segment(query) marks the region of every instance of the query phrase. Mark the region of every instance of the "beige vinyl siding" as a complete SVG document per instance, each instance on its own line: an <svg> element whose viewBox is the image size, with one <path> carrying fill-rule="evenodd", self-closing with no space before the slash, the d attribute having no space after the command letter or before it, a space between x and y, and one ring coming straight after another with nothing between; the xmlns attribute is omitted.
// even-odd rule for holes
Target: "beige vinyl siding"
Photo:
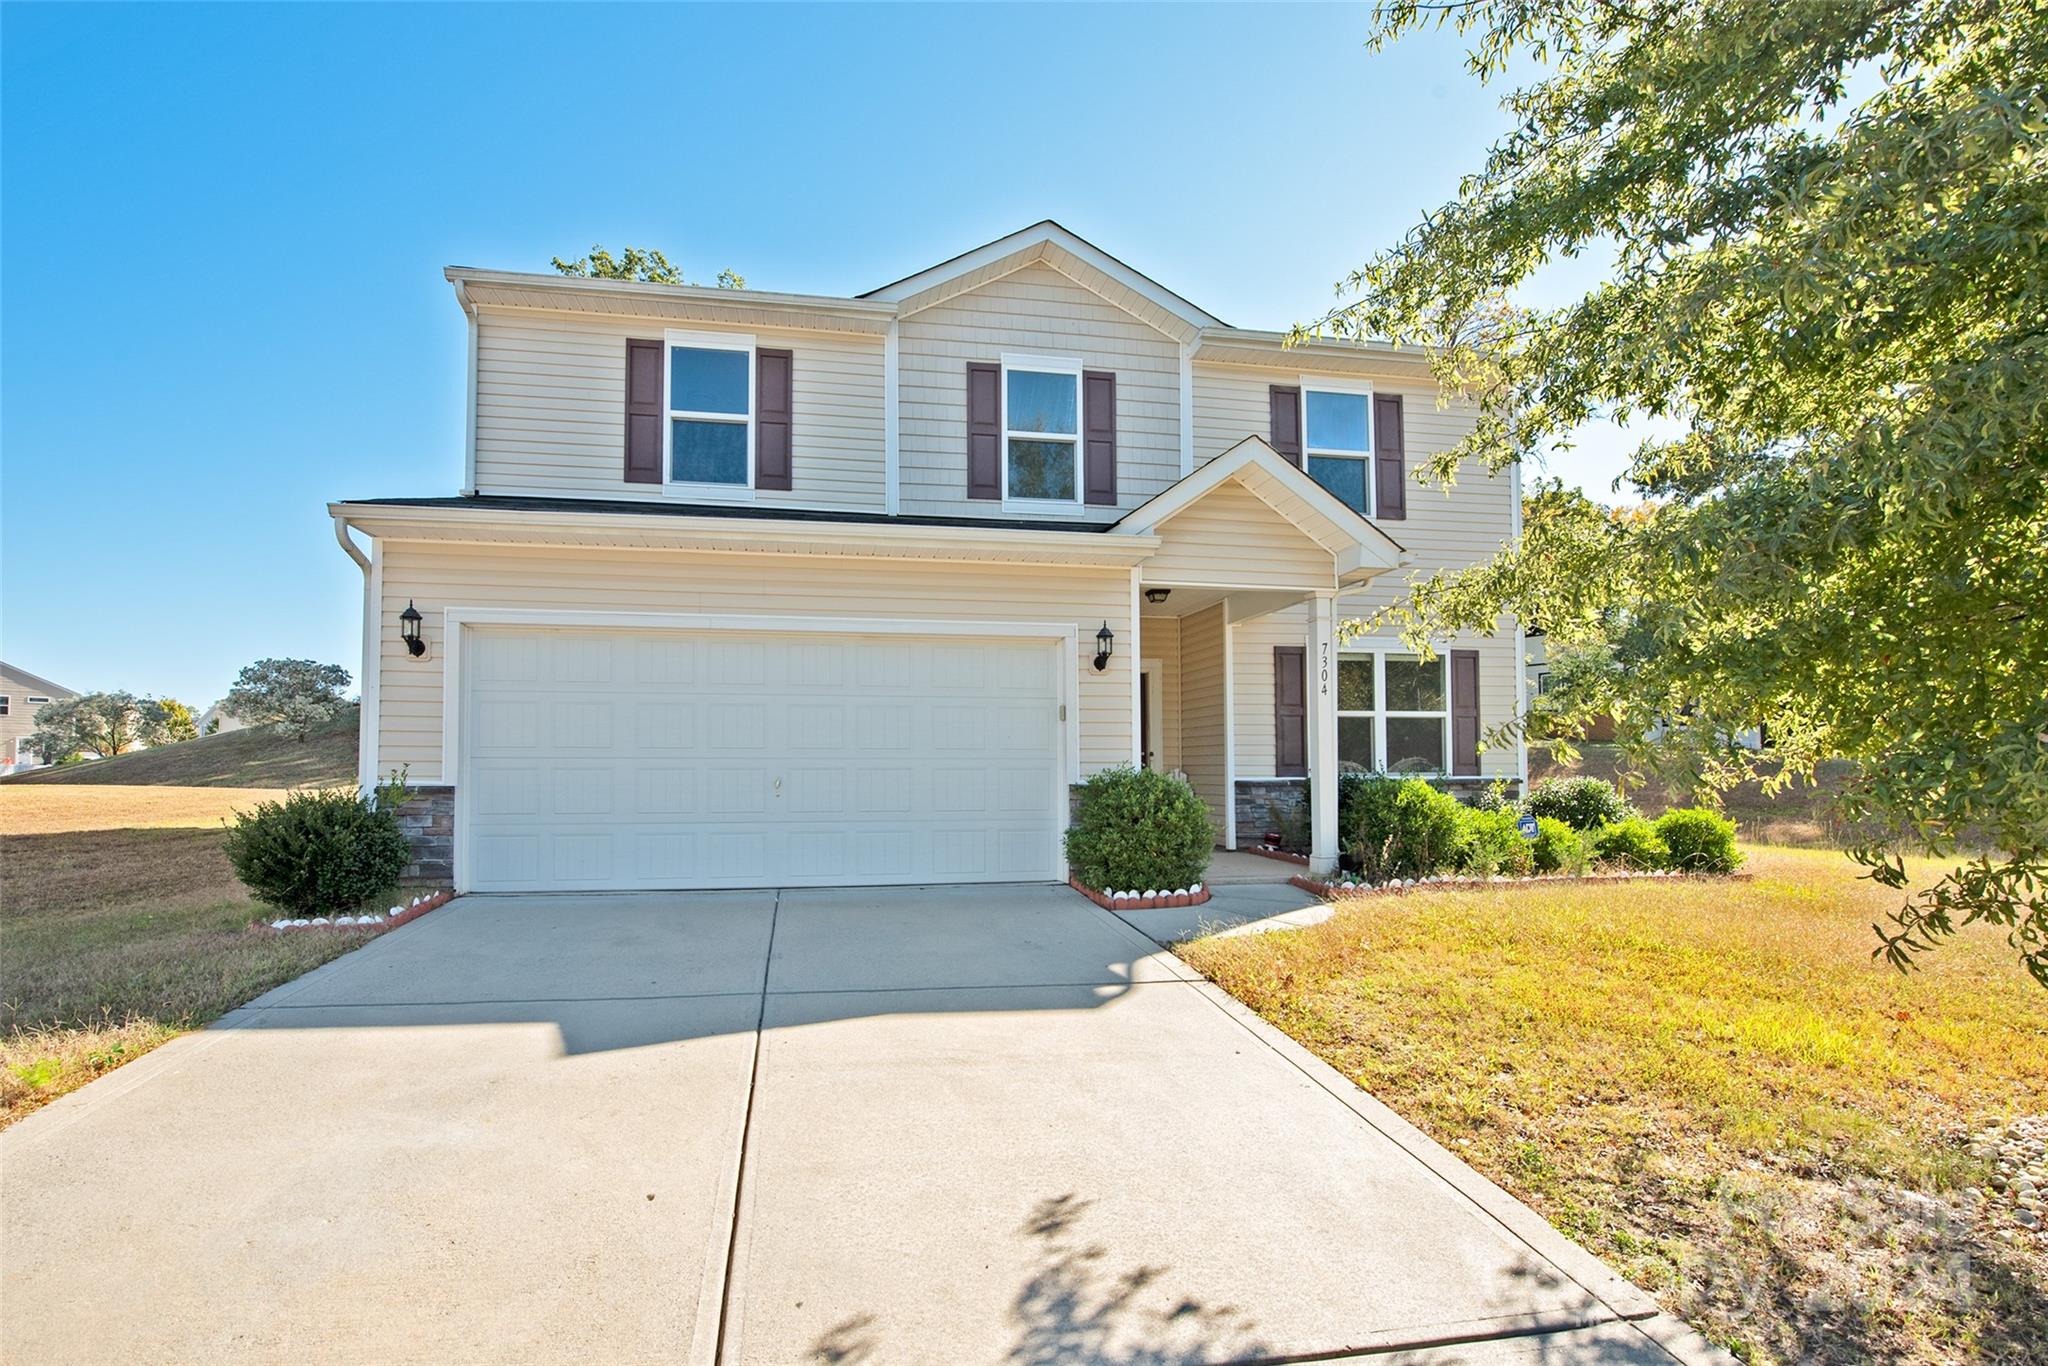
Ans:
<svg viewBox="0 0 2048 1366"><path fill-rule="evenodd" d="M1227 481L1156 528L1163 544L1143 566L1144 581L1151 583L1229 587L1334 588L1333 556L1256 495L1235 481Z"/></svg>
<svg viewBox="0 0 2048 1366"><path fill-rule="evenodd" d="M1226 833L1225 814L1229 806L1226 719L1226 682L1224 669L1225 613L1222 603L1181 619L1181 672L1180 695L1182 764L1194 789L1208 807L1219 843Z"/></svg>
<svg viewBox="0 0 2048 1366"><path fill-rule="evenodd" d="M1138 651L1141 660L1158 664L1158 732L1153 738L1160 768L1168 772L1183 767L1181 732L1181 632L1179 618L1156 614L1142 614L1140 620L1140 641Z"/></svg>
<svg viewBox="0 0 2048 1366"><path fill-rule="evenodd" d="M1132 749L1132 661L1121 649L1100 674L1092 668L1095 632L1106 619L1122 641L1132 639L1129 573L1124 570L666 551L390 541L382 542L378 762L381 772L408 765L414 782L453 781L442 772L444 659L448 649L444 608L520 608L625 613L712 613L754 617L851 617L968 622L1020 621L1072 624L1078 632L1079 749L1083 775L1130 760ZM396 618L409 601L417 602L430 652L417 661L403 650Z"/></svg>
<svg viewBox="0 0 2048 1366"><path fill-rule="evenodd" d="M757 503L876 509L884 507L884 346L881 338L769 328L732 329L709 324L583 317L518 310L478 310L476 426L478 492L645 499L660 496L658 485L626 483L623 471L626 340L632 338L660 339L667 328L751 334L759 345L792 351L792 490L756 490Z"/></svg>
<svg viewBox="0 0 2048 1366"><path fill-rule="evenodd" d="M898 323L901 508L905 514L1001 516L1000 503L966 498L966 364L970 361L997 363L1005 352L1079 358L1085 368L1112 371L1117 377L1119 508L1133 508L1180 477L1180 344L1047 265L1032 264L905 316ZM1117 509L1076 507L1075 516L1092 520L1114 520Z"/></svg>
<svg viewBox="0 0 2048 1366"><path fill-rule="evenodd" d="M1305 604L1239 623L1233 628L1235 727L1238 777L1245 779L1272 777L1275 762L1273 648L1277 645L1305 645L1311 612ZM1514 635L1505 629L1491 637L1461 635L1438 647L1440 653L1453 649L1473 649L1479 652L1480 712L1482 733L1512 718L1516 710L1520 651ZM1481 776L1512 777L1519 772L1520 756L1512 745L1490 749L1481 754ZM1338 621L1363 619L1365 595L1346 595L1338 600ZM1406 652L1388 631L1355 642L1359 648L1391 647ZM1354 645L1340 636L1339 655Z"/></svg>

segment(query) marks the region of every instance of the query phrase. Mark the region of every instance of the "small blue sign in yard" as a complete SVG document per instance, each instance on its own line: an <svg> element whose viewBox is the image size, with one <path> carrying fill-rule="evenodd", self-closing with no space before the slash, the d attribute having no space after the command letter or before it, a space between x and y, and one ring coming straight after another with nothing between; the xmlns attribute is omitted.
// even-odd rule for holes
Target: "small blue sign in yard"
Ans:
<svg viewBox="0 0 2048 1366"><path fill-rule="evenodd" d="M1535 839L1539 832L1537 819L1529 815L1522 815L1518 820L1518 831L1524 838Z"/></svg>

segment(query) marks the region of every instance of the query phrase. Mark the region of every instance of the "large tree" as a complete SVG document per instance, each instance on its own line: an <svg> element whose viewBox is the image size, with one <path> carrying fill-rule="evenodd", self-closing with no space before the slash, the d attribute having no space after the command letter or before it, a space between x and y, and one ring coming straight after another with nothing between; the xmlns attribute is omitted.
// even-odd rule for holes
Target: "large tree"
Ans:
<svg viewBox="0 0 2048 1366"><path fill-rule="evenodd" d="M348 706L343 690L350 684L350 674L340 666L301 659L262 659L244 668L222 703L222 710L252 725L273 724L292 737L303 739L316 727Z"/></svg>
<svg viewBox="0 0 2048 1366"><path fill-rule="evenodd" d="M625 247L622 256L615 258L602 245L594 245L587 255L570 261L559 257L551 258L551 264L560 274L588 278L645 282L673 285L691 284L680 269L669 262L661 251ZM746 289L745 278L729 268L720 270L716 280L717 288Z"/></svg>
<svg viewBox="0 0 2048 1366"><path fill-rule="evenodd" d="M1394 615L1414 638L1492 625L1503 608L1545 626L1551 646L1612 652L1547 707L1582 721L1609 710L1622 719L1636 759L1719 785L1750 775L1760 761L1724 737L1763 721L1786 780L1835 755L1859 766L1842 802L1865 841L1853 853L1887 886L1910 887L1901 854L1929 848L1953 871L1910 892L1876 948L1901 966L1972 920L2002 925L2031 974L2048 986L2048 15L2031 0L1469 0L1470 4L1394 0L1378 8L1374 45L1444 23L1468 35L1471 69L1488 82L1535 70L1503 103L1515 123L1450 201L1354 275L1324 329L1430 347L1439 378L1478 405L1477 430L1421 476L1448 479L1468 456L1493 470L1544 454L1590 418L1676 418L1683 435L1641 442L1626 475L1647 497L1624 515L1558 492L1533 500L1521 544L1476 570L1433 577ZM1509 307L1536 270L1580 252L1613 255L1606 281L1560 308ZM1654 745L1640 738L1655 718L1679 719Z"/></svg>
<svg viewBox="0 0 2048 1366"><path fill-rule="evenodd" d="M159 745L194 738L197 731L189 708L173 699L139 698L130 693L119 691L90 693L45 704L35 712L36 729L24 743L46 762L54 763L86 754L103 758L125 753L138 745Z"/></svg>

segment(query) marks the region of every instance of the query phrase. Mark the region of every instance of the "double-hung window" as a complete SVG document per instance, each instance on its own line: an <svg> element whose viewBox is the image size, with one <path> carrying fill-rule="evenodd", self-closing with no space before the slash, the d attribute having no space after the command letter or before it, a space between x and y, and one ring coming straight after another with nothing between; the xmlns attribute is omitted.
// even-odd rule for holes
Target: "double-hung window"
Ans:
<svg viewBox="0 0 2048 1366"><path fill-rule="evenodd" d="M1004 355L1003 360L1003 499L1009 503L1077 505L1081 497L1080 401L1082 365L1078 359Z"/></svg>
<svg viewBox="0 0 2048 1366"><path fill-rule="evenodd" d="M1429 661L1408 653L1374 651L1343 654L1338 665L1338 756L1341 770L1414 774L1448 773L1449 722L1447 656L1440 654Z"/></svg>
<svg viewBox="0 0 2048 1366"><path fill-rule="evenodd" d="M1371 514L1372 494L1371 392L1366 386L1345 386L1304 378L1301 385L1304 410L1303 447L1307 473L1336 497L1363 514Z"/></svg>
<svg viewBox="0 0 2048 1366"><path fill-rule="evenodd" d="M754 482L754 338L745 335L668 331L664 384L666 397L665 466L669 483L712 489L750 489Z"/></svg>

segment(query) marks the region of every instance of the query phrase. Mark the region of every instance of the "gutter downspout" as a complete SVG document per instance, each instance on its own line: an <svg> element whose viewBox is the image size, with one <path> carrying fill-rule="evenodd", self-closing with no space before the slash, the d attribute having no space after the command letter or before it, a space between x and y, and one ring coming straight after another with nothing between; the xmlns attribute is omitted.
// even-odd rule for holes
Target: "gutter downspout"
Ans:
<svg viewBox="0 0 2048 1366"><path fill-rule="evenodd" d="M377 541L372 537L370 554L366 556L350 535L346 517L336 514L332 517L336 539L347 554L363 571L363 606L359 716L358 775L359 789L366 794L375 790L377 779L377 742L381 714L379 694L379 664L377 632L381 617L381 565L377 563Z"/></svg>
<svg viewBox="0 0 2048 1366"><path fill-rule="evenodd" d="M458 281L456 285L457 300L467 319L467 364L465 382L464 474L461 492L466 498L477 494L477 415L479 352L479 322L475 307L467 295L465 282Z"/></svg>

